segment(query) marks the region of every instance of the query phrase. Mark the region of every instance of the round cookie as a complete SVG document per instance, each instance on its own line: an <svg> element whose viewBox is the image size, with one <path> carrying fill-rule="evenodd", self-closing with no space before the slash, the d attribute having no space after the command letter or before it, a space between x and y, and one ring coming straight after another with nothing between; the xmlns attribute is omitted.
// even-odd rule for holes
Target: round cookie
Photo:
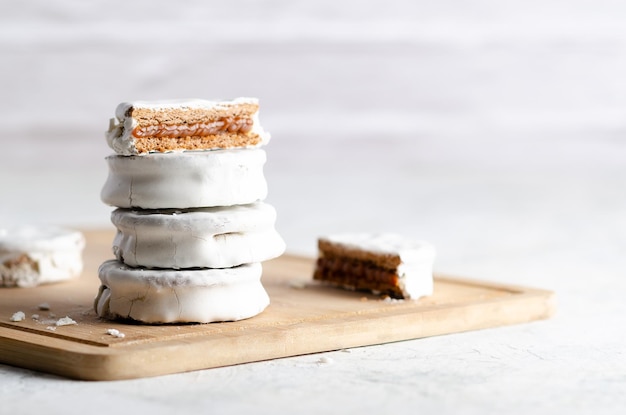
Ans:
<svg viewBox="0 0 626 415"><path fill-rule="evenodd" d="M129 267L116 260L108 260L99 267L99 277L102 284L94 301L95 312L101 317L111 319L130 319L146 323L205 323L227 321L235 321L252 317L262 312L269 304L269 297L261 283L262 267L260 263L248 264L232 268L222 269L168 270L152 270Z"/></svg>
<svg viewBox="0 0 626 415"><path fill-rule="evenodd" d="M0 286L11 287L32 287L37 285L62 281L77 277L81 274L83 267L82 255L85 244L85 240L83 234L77 231L51 226L20 226L11 228L0 228Z"/></svg>
<svg viewBox="0 0 626 415"><path fill-rule="evenodd" d="M285 243L274 227L277 212L270 204L259 202L249 205L181 210L139 210L117 209L112 212L111 220L118 230L113 243L113 251L117 259L130 266L137 267L182 269L189 268L226 268L248 263L265 261L277 257L285 251Z"/></svg>
<svg viewBox="0 0 626 415"><path fill-rule="evenodd" d="M250 203L267 198L268 187L263 172L263 167L266 161L266 152L261 149L233 149L227 150L163 153L153 153L137 156L109 155L106 159L109 169L108 177L101 191L101 198L104 203L117 207L151 209L227 206Z"/></svg>

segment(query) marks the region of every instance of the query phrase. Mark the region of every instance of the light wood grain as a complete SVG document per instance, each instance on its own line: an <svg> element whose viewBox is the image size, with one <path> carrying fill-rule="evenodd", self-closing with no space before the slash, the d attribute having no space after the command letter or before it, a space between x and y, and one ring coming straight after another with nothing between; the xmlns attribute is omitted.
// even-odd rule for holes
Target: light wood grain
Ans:
<svg viewBox="0 0 626 415"><path fill-rule="evenodd" d="M353 347L377 344L531 321L549 317L553 311L553 295L549 291L444 277L436 277L434 296L418 301L386 302L376 296L318 285L311 280L314 261L310 258L285 255L264 265L263 282L271 298L271 305L261 315L244 321L212 324L146 325L107 321L97 318L91 306L99 284L96 271L99 264L110 257L111 231L86 231L85 271L79 280L27 289L0 289L0 362L79 379L100 380L124 379L159 375ZM57 327L54 331L47 329L53 320L65 316L73 318L79 324ZM27 320L20 322L10 322L10 316L17 311L26 312ZM125 333L125 338L116 338L105 333L111 327ZM37 310L41 302L50 303L50 311ZM31 314L39 314L39 320L32 319Z"/></svg>

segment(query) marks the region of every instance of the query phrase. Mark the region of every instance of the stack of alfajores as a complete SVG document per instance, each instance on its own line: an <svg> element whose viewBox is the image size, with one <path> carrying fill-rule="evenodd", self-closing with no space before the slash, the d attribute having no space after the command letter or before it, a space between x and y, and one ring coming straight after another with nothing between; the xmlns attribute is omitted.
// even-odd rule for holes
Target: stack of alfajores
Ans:
<svg viewBox="0 0 626 415"><path fill-rule="evenodd" d="M108 144L117 153L107 157L109 175L101 193L102 202L117 208L111 213L111 220L117 229L113 244L114 259L106 261L99 267L100 289L93 304L99 317L130 319L146 323L166 323L235 321L258 315L269 305L269 297L261 282L262 262L282 255L286 245L275 229L276 210L264 201L268 190L263 170L267 155L262 148L270 139L259 123L257 98L239 98L231 101L186 100L154 102L139 101L119 104L106 136Z"/></svg>

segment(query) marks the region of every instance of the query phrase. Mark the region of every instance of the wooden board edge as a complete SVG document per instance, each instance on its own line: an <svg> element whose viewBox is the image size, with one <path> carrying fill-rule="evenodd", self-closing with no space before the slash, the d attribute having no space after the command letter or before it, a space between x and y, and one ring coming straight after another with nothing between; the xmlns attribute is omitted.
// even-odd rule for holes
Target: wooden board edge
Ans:
<svg viewBox="0 0 626 415"><path fill-rule="evenodd" d="M432 308L416 313L408 313L399 308L397 313L390 313L365 320L355 316L340 323L333 321L302 322L288 331L262 327L253 329L245 336L222 336L218 339L198 337L155 343L139 344L133 347L115 348L76 343L61 339L48 339L45 344L41 344L41 338L33 333L22 333L8 337L3 331L11 329L0 327L0 362L7 364L75 379L101 381L130 379L163 375L329 351L355 347L367 346L530 322L549 318L555 311L554 293L543 290L530 290L512 296L445 308L443 318L441 308ZM233 355L214 357L206 351L211 349L211 342L228 342ZM45 355L47 359L33 359L36 354ZM440 322L446 320L445 328ZM160 353L153 353L158 348Z"/></svg>

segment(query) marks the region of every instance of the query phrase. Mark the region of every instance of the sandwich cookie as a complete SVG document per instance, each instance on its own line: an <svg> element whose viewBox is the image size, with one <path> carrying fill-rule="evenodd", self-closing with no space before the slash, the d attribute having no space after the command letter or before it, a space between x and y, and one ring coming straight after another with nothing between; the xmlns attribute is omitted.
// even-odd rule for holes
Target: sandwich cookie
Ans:
<svg viewBox="0 0 626 415"><path fill-rule="evenodd" d="M20 226L11 228L0 228L0 286L11 287L33 287L41 284L59 282L77 277L81 274L83 267L82 255L85 244L85 240L83 234L77 231L57 227L45 226Z"/></svg>
<svg viewBox="0 0 626 415"><path fill-rule="evenodd" d="M107 144L117 153L123 155L133 155L154 152L164 152L194 150L204 150L257 147L266 144L271 136L260 126L258 114L259 103L257 98L238 98L232 101L186 100L144 101L126 102L119 104L115 111L116 118L110 120L109 129L106 133Z"/></svg>
<svg viewBox="0 0 626 415"><path fill-rule="evenodd" d="M106 158L109 169L108 177L101 191L101 200L108 205L125 208L133 207L147 209L211 207L252 203L267 198L268 188L263 172L263 167L266 161L266 152L261 149L240 149L160 154L156 153L139 156L129 156L111 155Z"/></svg>
<svg viewBox="0 0 626 415"><path fill-rule="evenodd" d="M376 294L384 294L397 299L418 299L433 294L433 265L436 254L435 248L428 242L415 240L393 233L372 234L368 233L341 233L318 238L319 254L313 276L314 279L347 289L370 291Z"/></svg>
<svg viewBox="0 0 626 415"><path fill-rule="evenodd" d="M112 212L111 220L118 230L113 242L113 252L118 260L133 267L184 269L189 268L226 268L246 263L261 262L280 256L285 251L285 243L274 227L276 219L276 211L271 205L261 202L252 204L227 207L203 208L184 210L139 210L117 209Z"/></svg>
<svg viewBox="0 0 626 415"><path fill-rule="evenodd" d="M116 260L108 260L99 267L100 288L94 302L94 307L98 316L109 319L130 319L146 323L205 323L227 321L235 321L252 317L262 312L269 304L269 298L260 281L263 268L260 263L247 264L232 268L219 269L169 270L153 270L129 267Z"/></svg>

